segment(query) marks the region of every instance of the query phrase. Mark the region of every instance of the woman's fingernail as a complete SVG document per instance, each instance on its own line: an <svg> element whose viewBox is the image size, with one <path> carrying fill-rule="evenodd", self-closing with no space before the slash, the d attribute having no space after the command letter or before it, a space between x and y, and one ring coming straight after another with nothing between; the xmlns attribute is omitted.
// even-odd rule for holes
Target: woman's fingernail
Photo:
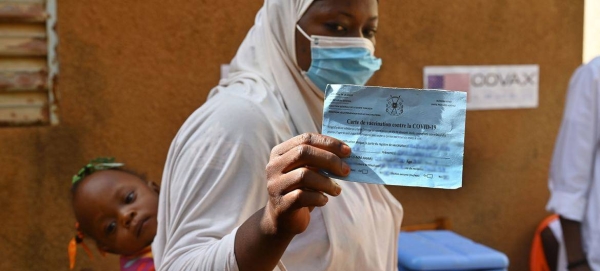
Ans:
<svg viewBox="0 0 600 271"><path fill-rule="evenodd" d="M346 155L351 153L351 148L347 145L343 144L341 150L342 148L342 152L345 156Z"/></svg>
<svg viewBox="0 0 600 271"><path fill-rule="evenodd" d="M342 171L344 175L345 175L349 174L350 170L350 168L348 164L347 163L343 162L342 167Z"/></svg>
<svg viewBox="0 0 600 271"><path fill-rule="evenodd" d="M341 187L338 183L334 181L335 185L336 189L335 187L336 196L341 194Z"/></svg>

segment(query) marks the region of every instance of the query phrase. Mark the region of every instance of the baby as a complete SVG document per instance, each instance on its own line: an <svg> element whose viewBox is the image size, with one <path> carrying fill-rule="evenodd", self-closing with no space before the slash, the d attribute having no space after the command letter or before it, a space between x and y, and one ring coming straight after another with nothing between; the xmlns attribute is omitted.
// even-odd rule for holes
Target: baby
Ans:
<svg viewBox="0 0 600 271"><path fill-rule="evenodd" d="M84 236L94 240L99 251L121 255L121 271L147 271L154 270L154 266L150 246L156 234L159 188L155 183L146 181L141 177L122 168L123 164L114 162L114 158L98 158L93 160L74 176L71 190L72 194L72 205L77 223L76 227L78 232L69 245L70 269L74 268L76 249L76 244L82 244ZM90 254L85 246L86 251Z"/></svg>

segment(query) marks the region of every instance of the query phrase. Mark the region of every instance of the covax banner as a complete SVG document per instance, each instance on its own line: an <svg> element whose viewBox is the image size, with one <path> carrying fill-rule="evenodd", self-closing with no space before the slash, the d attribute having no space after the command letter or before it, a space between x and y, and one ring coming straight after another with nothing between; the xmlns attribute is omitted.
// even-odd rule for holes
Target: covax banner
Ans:
<svg viewBox="0 0 600 271"><path fill-rule="evenodd" d="M472 110L499 109L534 108L538 107L539 79L539 65L498 65L496 66L428 66L424 68L424 89L440 89L467 92L467 109Z"/></svg>

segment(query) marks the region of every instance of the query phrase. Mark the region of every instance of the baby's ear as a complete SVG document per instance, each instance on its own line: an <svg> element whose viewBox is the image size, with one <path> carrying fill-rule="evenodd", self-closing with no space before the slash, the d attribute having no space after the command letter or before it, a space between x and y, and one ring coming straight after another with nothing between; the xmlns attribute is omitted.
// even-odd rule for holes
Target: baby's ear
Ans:
<svg viewBox="0 0 600 271"><path fill-rule="evenodd" d="M158 193L160 192L160 186L153 182L149 181L147 183L149 187L153 190Z"/></svg>

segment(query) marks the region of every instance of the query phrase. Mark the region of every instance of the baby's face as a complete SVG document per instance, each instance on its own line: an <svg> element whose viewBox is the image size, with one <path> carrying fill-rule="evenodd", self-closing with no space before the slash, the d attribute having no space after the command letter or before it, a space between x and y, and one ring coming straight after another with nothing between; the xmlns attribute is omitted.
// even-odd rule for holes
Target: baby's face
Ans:
<svg viewBox="0 0 600 271"><path fill-rule="evenodd" d="M77 189L73 199L75 215L80 225L81 230L97 242L99 248L110 253L129 255L136 253L151 244L155 236L157 227L158 195L158 187L147 183L135 175L126 172L115 170L105 170L96 172L82 180Z"/></svg>

